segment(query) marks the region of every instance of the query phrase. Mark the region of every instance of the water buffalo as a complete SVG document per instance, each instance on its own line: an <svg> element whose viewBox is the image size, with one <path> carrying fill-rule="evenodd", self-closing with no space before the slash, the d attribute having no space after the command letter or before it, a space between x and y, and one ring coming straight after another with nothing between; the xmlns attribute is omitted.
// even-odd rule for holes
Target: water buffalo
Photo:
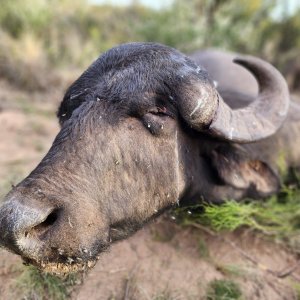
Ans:
<svg viewBox="0 0 300 300"><path fill-rule="evenodd" d="M92 267L101 252L114 242L127 237L167 209L179 203L196 203L200 201L220 202L230 198L238 200L247 196L255 198L264 197L276 192L281 185L277 160L280 153L285 155L287 165L292 166L300 162L298 148L300 124L296 104L289 112L289 95L286 83L278 71L268 63L250 56L241 56L235 60L237 66L225 54L226 68L217 61L223 57L216 53L212 61L199 53L193 58L212 70L210 77L205 69L175 49L155 43L131 43L115 47L99 57L68 89L58 111L61 129L48 153L32 173L8 193L0 211L0 245L22 256L25 261L32 263L47 271L55 273L66 273ZM243 69L248 69L255 77ZM258 93L255 78L258 83Z"/></svg>

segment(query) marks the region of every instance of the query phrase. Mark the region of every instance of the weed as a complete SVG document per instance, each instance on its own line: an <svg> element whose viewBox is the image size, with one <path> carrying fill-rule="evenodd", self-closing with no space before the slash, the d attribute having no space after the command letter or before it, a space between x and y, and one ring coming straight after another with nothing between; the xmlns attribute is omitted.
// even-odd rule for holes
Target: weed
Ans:
<svg viewBox="0 0 300 300"><path fill-rule="evenodd" d="M288 174L288 167L286 157L286 153L283 151L281 151L278 156L277 162L276 163L279 171L280 177L284 179L287 178Z"/></svg>
<svg viewBox="0 0 300 300"><path fill-rule="evenodd" d="M154 228L152 229L151 230L151 234L154 241L161 242L170 242L173 238L176 232L173 228Z"/></svg>
<svg viewBox="0 0 300 300"><path fill-rule="evenodd" d="M289 244L296 251L300 251L300 242L298 238L300 231L300 191L297 187L285 186L278 195L270 197L269 199L262 201L246 200L242 202L228 201L222 205L215 205L203 204L196 207L182 208L178 208L175 212L177 221L184 225L189 225L196 223L207 226L216 231L232 231L245 226L261 232L278 240Z"/></svg>
<svg viewBox="0 0 300 300"><path fill-rule="evenodd" d="M206 243L204 239L200 238L199 237L198 244L198 249L199 255L201 258L206 259L210 258L209 250Z"/></svg>
<svg viewBox="0 0 300 300"><path fill-rule="evenodd" d="M241 299L242 295L242 293L239 286L234 282L230 280L214 280L209 284L206 297L207 300L234 300Z"/></svg>
<svg viewBox="0 0 300 300"><path fill-rule="evenodd" d="M291 285L295 293L296 297L297 300L300 300L300 284L297 282L293 281L292 280Z"/></svg>
<svg viewBox="0 0 300 300"><path fill-rule="evenodd" d="M239 265L233 264L215 264L216 268L223 274L227 276L242 277L247 277L249 272L246 269Z"/></svg>
<svg viewBox="0 0 300 300"><path fill-rule="evenodd" d="M23 299L58 300L62 300L67 299L70 292L71 287L78 283L78 277L73 274L69 275L64 279L59 278L50 274L42 273L36 268L32 266L25 268L21 275L17 278L16 283L16 288L22 295Z"/></svg>

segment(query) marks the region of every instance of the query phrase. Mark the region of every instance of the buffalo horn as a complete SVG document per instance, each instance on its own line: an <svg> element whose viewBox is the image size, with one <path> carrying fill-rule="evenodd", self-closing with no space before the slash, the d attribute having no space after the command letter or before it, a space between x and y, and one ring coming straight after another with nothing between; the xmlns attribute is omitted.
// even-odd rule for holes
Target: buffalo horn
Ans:
<svg viewBox="0 0 300 300"><path fill-rule="evenodd" d="M246 107L240 108L235 110L229 107L224 101L213 85L208 79L197 83L193 82L193 88L189 90L185 101L178 104L183 117L194 129L207 132L209 134L225 140L230 140L235 142L244 143L256 141L266 138L274 134L282 125L288 113L289 101L289 91L285 80L276 68L263 60L250 56L241 56L234 60L234 62L248 69L255 77L259 86L259 92L255 99Z"/></svg>

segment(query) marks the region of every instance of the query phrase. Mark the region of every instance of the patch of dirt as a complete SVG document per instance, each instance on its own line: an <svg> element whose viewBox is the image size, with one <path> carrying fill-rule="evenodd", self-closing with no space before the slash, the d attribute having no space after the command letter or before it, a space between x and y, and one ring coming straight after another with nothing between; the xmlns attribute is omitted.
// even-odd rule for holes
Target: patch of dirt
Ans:
<svg viewBox="0 0 300 300"><path fill-rule="evenodd" d="M225 235L228 240L235 243L237 248L242 249L257 260L263 265L259 266L253 264L228 243L217 237L212 237L201 231L192 229L183 229L165 217L161 219L140 231L132 237L113 246L109 253L103 254L97 265L88 275L83 285L73 293L73 299L79 300L90 299L98 300L105 299L204 299L207 287L212 280L228 278L240 284L245 299L297 299L295 293L292 289L290 279L280 279L266 271L265 267L280 272L288 266L296 264L296 259L279 246L269 242L250 233L240 232ZM173 236L167 241L158 241L156 231L173 231ZM205 241L209 255L202 258L199 246L199 240ZM230 274L230 267L236 271ZM164 239L164 235L159 234L160 238Z"/></svg>
<svg viewBox="0 0 300 300"><path fill-rule="evenodd" d="M286 249L250 232L240 231L219 237L213 236L202 230L178 227L166 214L143 229L130 238L116 244L106 253L102 254L101 258L94 269L87 275L82 285L75 288L71 296L73 300L97 300L128 299L132 300L167 299L204 299L208 285L212 280L225 278L235 281L241 288L245 299L298 299L292 288L293 284L299 282L300 274L298 269L291 275L281 279L276 275L297 263L297 258ZM48 150L59 129L55 114L58 103L63 94L62 89L44 94L26 94L16 90L4 82L0 82L0 195L4 195L10 188L10 184L15 184L32 170ZM12 299L14 291L14 284L20 273L21 260L17 257L3 250L0 253L0 299ZM253 257L259 264L252 262Z"/></svg>
<svg viewBox="0 0 300 300"><path fill-rule="evenodd" d="M2 250L0 250L0 299L6 300L7 299L12 299L13 293L13 283L14 285L16 279L20 273L20 266L22 266L22 264L21 259L17 256L6 251Z"/></svg>

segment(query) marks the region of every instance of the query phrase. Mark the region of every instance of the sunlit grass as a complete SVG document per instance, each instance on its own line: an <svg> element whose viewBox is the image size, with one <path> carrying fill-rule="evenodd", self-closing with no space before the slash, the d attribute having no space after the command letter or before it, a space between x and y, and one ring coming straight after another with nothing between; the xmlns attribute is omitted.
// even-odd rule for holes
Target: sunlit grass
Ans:
<svg viewBox="0 0 300 300"><path fill-rule="evenodd" d="M296 187L291 186L289 187L284 187L278 195L269 198L265 200L254 201L249 199L241 202L232 201L228 201L221 205L204 204L193 207L178 208L175 212L177 218L181 224L185 225L200 224L218 232L227 231L233 231L242 227L248 227L263 233L276 239L287 242L295 251L300 251L300 241L296 240L300 233L300 190Z"/></svg>

